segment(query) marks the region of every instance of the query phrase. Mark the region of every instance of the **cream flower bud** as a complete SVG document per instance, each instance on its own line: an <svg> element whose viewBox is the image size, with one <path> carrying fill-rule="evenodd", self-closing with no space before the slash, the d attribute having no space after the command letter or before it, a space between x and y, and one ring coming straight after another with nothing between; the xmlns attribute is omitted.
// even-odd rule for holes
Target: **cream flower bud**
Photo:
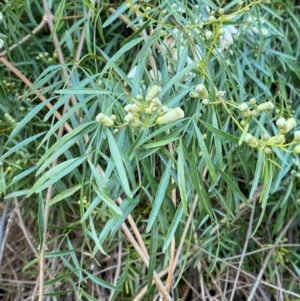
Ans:
<svg viewBox="0 0 300 301"><path fill-rule="evenodd" d="M211 31L207 31L205 34L205 36L207 40L211 40L213 37L213 33Z"/></svg>
<svg viewBox="0 0 300 301"><path fill-rule="evenodd" d="M267 147L266 146L263 150L265 154L270 154L272 152L271 148Z"/></svg>
<svg viewBox="0 0 300 301"><path fill-rule="evenodd" d="M251 98L249 101L249 102L251 105L255 105L256 103L256 99L255 98Z"/></svg>
<svg viewBox="0 0 300 301"><path fill-rule="evenodd" d="M245 137L245 140L244 141L251 147L255 148L259 146L259 142L258 141L252 134L248 133L247 133Z"/></svg>
<svg viewBox="0 0 300 301"><path fill-rule="evenodd" d="M139 94L136 96L137 101L138 100L143 100L144 99L143 95Z"/></svg>
<svg viewBox="0 0 300 301"><path fill-rule="evenodd" d="M190 97L193 98L199 98L199 94L191 91L189 94Z"/></svg>
<svg viewBox="0 0 300 301"><path fill-rule="evenodd" d="M294 153L300 154L300 145L297 145L293 150Z"/></svg>
<svg viewBox="0 0 300 301"><path fill-rule="evenodd" d="M285 138L283 134L279 134L277 135L272 137L267 140L268 143L274 145L283 144L285 142Z"/></svg>
<svg viewBox="0 0 300 301"><path fill-rule="evenodd" d="M157 85L155 85L151 87L148 92L146 96L146 101L150 101L154 98L161 92L161 88Z"/></svg>
<svg viewBox="0 0 300 301"><path fill-rule="evenodd" d="M158 111L157 114L160 116L165 115L169 110L170 109L166 106L162 106Z"/></svg>
<svg viewBox="0 0 300 301"><path fill-rule="evenodd" d="M157 118L156 123L157 124L166 124L174 122L184 117L184 111L180 108L178 107L168 112L164 115Z"/></svg>
<svg viewBox="0 0 300 301"><path fill-rule="evenodd" d="M113 126L114 124L114 123L113 119L106 115L102 113L99 113L96 117L96 121L97 121L102 124L108 127Z"/></svg>
<svg viewBox="0 0 300 301"><path fill-rule="evenodd" d="M251 116L254 117L258 117L260 113L260 112L255 110L251 110L250 113Z"/></svg>
<svg viewBox="0 0 300 301"><path fill-rule="evenodd" d="M296 127L297 124L295 119L293 118L288 118L287 121L287 132L291 131L294 127Z"/></svg>
<svg viewBox="0 0 300 301"><path fill-rule="evenodd" d="M162 105L160 99L157 97L155 97L151 102L154 107L161 107Z"/></svg>
<svg viewBox="0 0 300 301"><path fill-rule="evenodd" d="M294 140L296 141L300 141L300 131L298 130L294 132Z"/></svg>
<svg viewBox="0 0 300 301"><path fill-rule="evenodd" d="M238 108L241 112L245 112L249 111L249 107L248 107L247 103L243 103L241 104L240 104Z"/></svg>
<svg viewBox="0 0 300 301"><path fill-rule="evenodd" d="M205 98L202 100L202 104L205 105L209 105L210 102L209 99Z"/></svg>
<svg viewBox="0 0 300 301"><path fill-rule="evenodd" d="M132 104L129 104L125 106L124 109L125 112L130 112L132 108Z"/></svg>
<svg viewBox="0 0 300 301"><path fill-rule="evenodd" d="M135 120L135 117L132 113L128 113L125 117L124 120L127 122L131 122L134 118Z"/></svg>
<svg viewBox="0 0 300 301"><path fill-rule="evenodd" d="M129 110L136 113L141 111L141 109L140 105L134 103L134 104L131 105L131 110Z"/></svg>
<svg viewBox="0 0 300 301"><path fill-rule="evenodd" d="M285 118L282 117L278 119L276 123L277 126L280 132L280 133L284 134L287 133L287 122Z"/></svg>
<svg viewBox="0 0 300 301"><path fill-rule="evenodd" d="M148 108L145 108L144 112L149 115L153 114L152 113L152 108L150 107L146 107Z"/></svg>
<svg viewBox="0 0 300 301"><path fill-rule="evenodd" d="M209 94L207 89L204 84L200 84L196 86L196 90L201 98L208 98Z"/></svg>
<svg viewBox="0 0 300 301"><path fill-rule="evenodd" d="M274 107L273 103L270 101L263 103L257 106L256 110L260 112L263 111L272 110Z"/></svg>
<svg viewBox="0 0 300 301"><path fill-rule="evenodd" d="M131 123L130 121L130 125L135 128L136 128L140 127L142 123L139 119L135 118L134 121L133 119Z"/></svg>

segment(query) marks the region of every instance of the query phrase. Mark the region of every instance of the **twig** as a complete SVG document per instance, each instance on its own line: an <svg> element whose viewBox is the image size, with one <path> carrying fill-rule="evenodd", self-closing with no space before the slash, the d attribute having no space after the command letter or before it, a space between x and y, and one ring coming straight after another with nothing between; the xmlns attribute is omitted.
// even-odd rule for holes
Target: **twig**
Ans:
<svg viewBox="0 0 300 301"><path fill-rule="evenodd" d="M3 251L4 251L4 245L3 240L4 234L4 230L6 223L7 216L9 211L9 207L10 205L8 201L6 199L5 204L5 205L2 216L1 215L0 226L0 267L1 267Z"/></svg>
<svg viewBox="0 0 300 301"><path fill-rule="evenodd" d="M11 51L18 47L27 41L33 36L31 35L38 33L45 25L46 23L43 19L38 26L32 30L32 32L24 37L19 41L13 45L8 48L8 50L6 50L0 53L0 57L2 57L6 55L8 51Z"/></svg>
<svg viewBox="0 0 300 301"><path fill-rule="evenodd" d="M173 236L171 241L170 254L170 258L168 270L168 275L167 277L165 286L167 291L170 292L175 268L175 237ZM176 207L176 189L175 187L172 191L172 202L173 202L175 209ZM168 146L168 150L170 154L173 154L173 148L172 143L169 143ZM172 176L171 180L171 184L173 184L175 181ZM172 164L173 166L171 167L175 168L174 163ZM169 133L169 130L166 132Z"/></svg>
<svg viewBox="0 0 300 301"><path fill-rule="evenodd" d="M267 265L269 262L275 250L275 248L280 242L281 241L288 230L290 226L298 214L299 213L295 212L291 219L288 222L284 228L279 235L275 242L274 247L274 248L270 250L270 251L266 257L263 264L261 269L259 273L256 278L256 280L248 297L247 301L252 301L255 293L260 283L262 277Z"/></svg>
<svg viewBox="0 0 300 301"><path fill-rule="evenodd" d="M240 272L244 259L247 249L249 241L251 237L252 228L254 216L257 194L255 194L253 198L253 203L252 201L253 207L251 213L249 224L249 225L245 242L239 264L237 274L236 272L236 276L230 299L230 301L233 301L233 297L234 298L238 280L239 278Z"/></svg>
<svg viewBox="0 0 300 301"><path fill-rule="evenodd" d="M20 227L21 228L26 239L28 244L32 250L35 255L39 254L35 246L29 236L21 214L20 209L19 203L16 197L14 199L15 207L15 209L17 214Z"/></svg>
<svg viewBox="0 0 300 301"><path fill-rule="evenodd" d="M123 231L135 249L146 266L148 269L149 265L149 261L147 257L145 255L143 251L130 232L128 228L124 222L121 226ZM169 294L165 287L161 281L157 273L154 270L153 278L156 285L159 291L167 301L173 301L173 300Z"/></svg>

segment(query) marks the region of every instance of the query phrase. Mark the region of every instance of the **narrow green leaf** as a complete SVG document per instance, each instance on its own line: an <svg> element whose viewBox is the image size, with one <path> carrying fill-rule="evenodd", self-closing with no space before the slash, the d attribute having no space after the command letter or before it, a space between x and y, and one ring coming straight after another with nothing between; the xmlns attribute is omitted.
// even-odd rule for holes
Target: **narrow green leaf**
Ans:
<svg viewBox="0 0 300 301"><path fill-rule="evenodd" d="M49 98L36 106L19 122L10 135L8 142L22 129L23 129L28 122L37 115L39 111L43 109L46 105L48 103L51 101L51 98Z"/></svg>
<svg viewBox="0 0 300 301"><path fill-rule="evenodd" d="M69 88L67 89L60 89L55 91L56 94L66 94L70 95L83 94L90 95L88 94L95 95L99 95L110 94L111 96L112 92L110 91L101 89L97 88L98 89L92 88Z"/></svg>
<svg viewBox="0 0 300 301"><path fill-rule="evenodd" d="M106 205L118 215L120 216L124 213L121 210L111 198L102 191L93 183L92 184L92 185L94 189L97 194Z"/></svg>
<svg viewBox="0 0 300 301"><path fill-rule="evenodd" d="M182 139L180 139L178 151L178 164L177 168L178 180L178 185L180 194L180 198L185 214L187 214L187 201L185 177L185 169L183 148Z"/></svg>
<svg viewBox="0 0 300 301"><path fill-rule="evenodd" d="M6 199L10 199L15 197L19 197L27 194L29 190L30 189L25 189L27 190L21 190L10 193L3 198Z"/></svg>
<svg viewBox="0 0 300 301"><path fill-rule="evenodd" d="M218 170L218 171L221 175L222 178L227 184L232 191L233 192L246 204L251 208L252 208L252 205L244 195L239 189L237 185L233 182L231 178L216 165L215 166Z"/></svg>
<svg viewBox="0 0 300 301"><path fill-rule="evenodd" d="M232 135L214 127L202 120L199 120L207 129L219 136L234 143L238 143L239 141L240 140L236 137Z"/></svg>
<svg viewBox="0 0 300 301"><path fill-rule="evenodd" d="M239 146L242 144L244 140L246 135L248 132L249 127L249 123L247 123L243 130L243 132L240 139L239 140Z"/></svg>
<svg viewBox="0 0 300 301"><path fill-rule="evenodd" d="M168 248L174 235L176 230L177 230L179 224L182 220L182 216L184 212L184 208L182 203L180 203L176 211L176 213L173 219L170 227L167 233L167 234L163 247L163 252L165 252Z"/></svg>
<svg viewBox="0 0 300 301"><path fill-rule="evenodd" d="M129 198L132 198L132 194L130 190L128 181L127 177L122 160L122 156L119 150L119 148L116 142L114 137L111 132L107 127L107 131L106 131L108 139L110 151L112 156L113 161L114 161L121 184L124 190L124 191Z"/></svg>
<svg viewBox="0 0 300 301"><path fill-rule="evenodd" d="M167 166L162 176L162 178L158 187L157 193L154 200L153 207L150 214L147 227L146 230L148 232L150 231L157 216L159 212L162 203L165 197L167 189L169 185L169 183L171 172L172 161L169 161Z"/></svg>
<svg viewBox="0 0 300 301"><path fill-rule="evenodd" d="M105 281L100 278L93 275L84 270L83 271L93 283L95 283L101 286L102 287L106 288L110 290L122 291L121 289L117 287L112 285Z"/></svg>
<svg viewBox="0 0 300 301"><path fill-rule="evenodd" d="M35 135L24 140L17 144L4 154L0 159L1 160L3 160L10 155L16 152L26 145L27 145L31 142L35 140L42 135L46 134L44 133L46 132L42 132Z"/></svg>
<svg viewBox="0 0 300 301"><path fill-rule="evenodd" d="M259 181L260 178L262 174L262 170L264 163L265 155L263 151L257 151L258 155L255 171L254 178L252 184L251 190L250 193L249 198L252 198L254 194L257 189Z"/></svg>
<svg viewBox="0 0 300 301"><path fill-rule="evenodd" d="M77 127L77 128L65 135L56 142L41 158L38 162L37 165L39 165L43 163L53 152L62 148L66 143L68 141L73 137L82 132L82 137L86 132L83 132L86 128L96 123L97 122L93 121L91 122L85 123ZM41 143L38 148L42 145ZM78 135L78 139L80 138Z"/></svg>
<svg viewBox="0 0 300 301"><path fill-rule="evenodd" d="M145 144L141 147L145 148L154 148L163 146L168 144L179 139L179 137L174 137L176 138L171 138L167 139L154 142L153 143Z"/></svg>
<svg viewBox="0 0 300 301"><path fill-rule="evenodd" d="M72 195L82 187L82 185L80 184L77 185L68 189L64 191L63 191L51 199L49 203L49 206L51 206L56 203Z"/></svg>
<svg viewBox="0 0 300 301"><path fill-rule="evenodd" d="M28 198L31 195L36 192L39 192L46 188L74 170L74 169L85 161L89 155L90 154L86 154L86 155L81 157L68 160L62 163L57 165L49 170L39 178L32 188L30 190L27 195Z"/></svg>
<svg viewBox="0 0 300 301"><path fill-rule="evenodd" d="M202 152L203 157L206 164L208 168L209 172L210 175L215 184L217 184L217 177L215 171L214 166L212 162L208 151L204 140L202 135L198 127L195 122L193 122L196 133L199 146Z"/></svg>
<svg viewBox="0 0 300 301"><path fill-rule="evenodd" d="M199 198L199 201L205 210L210 216L213 220L214 217L211 204L204 185L197 169L197 165L198 155L196 154L195 147L195 143L194 141L192 150L191 167L191 177L193 181L194 187L196 191Z"/></svg>

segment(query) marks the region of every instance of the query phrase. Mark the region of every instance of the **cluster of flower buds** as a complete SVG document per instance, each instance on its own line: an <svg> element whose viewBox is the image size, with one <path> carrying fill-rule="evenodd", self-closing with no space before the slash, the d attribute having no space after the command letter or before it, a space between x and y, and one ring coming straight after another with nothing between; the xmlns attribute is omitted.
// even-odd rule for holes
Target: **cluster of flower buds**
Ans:
<svg viewBox="0 0 300 301"><path fill-rule="evenodd" d="M209 93L205 85L204 84L200 84L196 86L195 91L196 92L192 91L189 94L189 96L192 98L198 98L202 99L202 104L204 105L208 105L209 103L209 98L208 100L209 94Z"/></svg>
<svg viewBox="0 0 300 301"><path fill-rule="evenodd" d="M269 154L272 150L268 147L282 147L286 139L285 134L289 133L292 129L296 127L297 123L295 119L291 117L287 119L281 117L277 120L276 124L279 131L277 135L270 137L264 134L263 141L258 139L248 132L246 135L244 141L247 145L253 148L258 148L262 149L265 153ZM300 142L300 130L296 130L298 131L294 131L294 138L292 142L296 144ZM293 150L294 153L300 153L300 145L297 145Z"/></svg>
<svg viewBox="0 0 300 301"><path fill-rule="evenodd" d="M34 57L36 58L36 60L45 62L50 63L52 63L57 57L57 53L55 53L54 52L53 57L50 57L48 52L43 52L45 53L39 53L38 56Z"/></svg>
<svg viewBox="0 0 300 301"><path fill-rule="evenodd" d="M178 107L173 109L166 106L162 104L160 99L158 96L161 91L160 87L154 84L148 91L145 97L141 95L137 95L135 102L124 107L126 114L124 118L124 124L119 126L129 125L134 128L147 127L151 126L155 124L159 125L171 123L176 121L184 117L184 113L182 109ZM114 115L108 116L102 113L99 113L96 118L98 122L108 127L115 126L116 116Z"/></svg>
<svg viewBox="0 0 300 301"><path fill-rule="evenodd" d="M256 106L256 102L255 98L251 98L249 101L250 107L249 106L246 102L239 105L238 109L244 117L248 119L252 117L257 117L262 112L272 110L274 107L273 103L270 101L257 105ZM244 127L247 123L247 121L243 120L241 122L242 127L243 125Z"/></svg>

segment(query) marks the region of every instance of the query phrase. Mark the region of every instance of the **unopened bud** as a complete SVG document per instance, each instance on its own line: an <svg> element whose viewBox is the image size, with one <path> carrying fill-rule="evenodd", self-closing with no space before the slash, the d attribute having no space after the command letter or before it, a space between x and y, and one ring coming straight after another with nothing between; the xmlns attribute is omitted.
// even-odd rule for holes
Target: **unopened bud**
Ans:
<svg viewBox="0 0 300 301"><path fill-rule="evenodd" d="M192 91L189 93L189 96L192 98L199 98L199 94Z"/></svg>
<svg viewBox="0 0 300 301"><path fill-rule="evenodd" d="M168 112L164 115L157 118L156 123L157 124L166 124L174 122L184 117L184 111L180 108L178 107Z"/></svg>
<svg viewBox="0 0 300 301"><path fill-rule="evenodd" d="M300 131L298 130L294 132L294 140L296 141L300 141Z"/></svg>
<svg viewBox="0 0 300 301"><path fill-rule="evenodd" d="M245 137L245 140L244 141L251 147L255 148L259 146L259 142L258 141L252 134L248 133L247 133Z"/></svg>
<svg viewBox="0 0 300 301"><path fill-rule="evenodd" d="M114 123L113 119L106 115L102 113L100 113L96 116L96 120L100 123L104 125L109 127L114 125Z"/></svg>
<svg viewBox="0 0 300 301"><path fill-rule="evenodd" d="M213 37L213 33L211 31L207 31L205 34L205 36L207 40L211 40Z"/></svg>
<svg viewBox="0 0 300 301"><path fill-rule="evenodd" d="M148 92L146 96L146 101L150 101L154 98L160 93L161 89L158 85L155 85L151 87Z"/></svg>
<svg viewBox="0 0 300 301"><path fill-rule="evenodd" d="M280 133L284 134L287 133L287 122L285 118L282 117L278 119L276 123L277 126L280 132Z"/></svg>
<svg viewBox="0 0 300 301"><path fill-rule="evenodd" d="M294 153L300 154L300 145L297 145L293 150Z"/></svg>
<svg viewBox="0 0 300 301"><path fill-rule="evenodd" d="M285 142L285 138L283 134L281 134L281 133L277 135L272 137L267 140L268 143L274 145L283 144Z"/></svg>
<svg viewBox="0 0 300 301"><path fill-rule="evenodd" d="M196 90L201 98L208 98L209 94L207 89L204 84L200 84L196 86Z"/></svg>
<svg viewBox="0 0 300 301"><path fill-rule="evenodd" d="M260 112L263 111L272 110L274 107L273 103L270 101L263 103L257 106L256 110Z"/></svg>
<svg viewBox="0 0 300 301"><path fill-rule="evenodd" d="M294 127L296 127L297 124L295 119L293 118L288 118L287 121L287 132L291 131Z"/></svg>

